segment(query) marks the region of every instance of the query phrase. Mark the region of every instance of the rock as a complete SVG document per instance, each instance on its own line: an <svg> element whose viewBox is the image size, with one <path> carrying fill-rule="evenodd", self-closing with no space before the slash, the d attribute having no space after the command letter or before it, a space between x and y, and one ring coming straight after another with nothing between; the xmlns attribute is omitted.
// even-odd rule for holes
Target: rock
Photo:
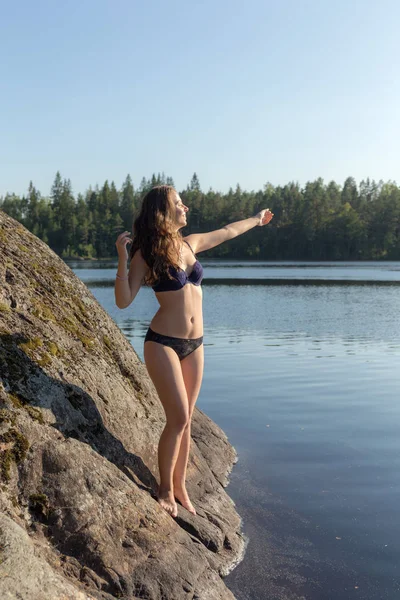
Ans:
<svg viewBox="0 0 400 600"><path fill-rule="evenodd" d="M0 587L2 600L14 600L18 598L28 598L32 600L95 600L94 596L79 590L76 586L70 583L66 577L50 566L44 558L36 555L35 545L24 527L19 525L8 516L0 514Z"/></svg>
<svg viewBox="0 0 400 600"><path fill-rule="evenodd" d="M74 600L146 598L150 600L227 600L235 598L222 580L240 560L244 546L240 517L224 488L237 455L223 431L196 407L192 418L192 441L187 473L187 489L198 514L194 516L178 504L178 517L174 520L155 500L159 478L157 454L158 441L165 424L165 414L146 368L122 332L84 284L48 246L0 210L0 478L0 597L6 599Z"/></svg>

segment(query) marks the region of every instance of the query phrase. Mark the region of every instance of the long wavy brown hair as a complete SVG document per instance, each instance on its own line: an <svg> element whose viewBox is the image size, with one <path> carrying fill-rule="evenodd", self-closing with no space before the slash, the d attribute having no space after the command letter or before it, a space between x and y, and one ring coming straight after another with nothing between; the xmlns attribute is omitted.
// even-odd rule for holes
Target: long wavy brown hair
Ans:
<svg viewBox="0 0 400 600"><path fill-rule="evenodd" d="M176 191L171 185L160 185L154 187L144 196L138 216L134 219L132 243L129 254L130 260L139 248L143 257L150 269L144 279L144 285L152 286L159 279L166 276L170 279L169 266L179 269L179 254L183 239L181 233L173 230L174 206L174 199Z"/></svg>

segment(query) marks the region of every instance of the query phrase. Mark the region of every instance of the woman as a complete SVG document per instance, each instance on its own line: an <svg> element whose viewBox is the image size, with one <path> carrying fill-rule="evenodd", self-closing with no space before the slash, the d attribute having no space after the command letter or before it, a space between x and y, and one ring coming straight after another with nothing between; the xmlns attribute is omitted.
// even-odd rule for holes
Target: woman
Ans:
<svg viewBox="0 0 400 600"><path fill-rule="evenodd" d="M214 247L247 231L255 226L268 224L274 215L267 209L261 210L256 216L229 224L215 231L182 237L180 231L186 224L186 214L188 210L173 186L161 185L153 188L144 197L140 212L133 224L133 241L128 231L119 234L116 243L119 259L115 287L116 304L120 308L127 308L136 296L142 284L151 285L160 305L150 324L144 343L144 359L149 375L153 382L164 409L167 422L159 440L158 459L160 482L157 497L160 504L173 518L177 516L176 498L191 514L196 514L185 487L186 473L190 444L191 419L202 382L204 359L201 281L203 277L203 268L196 258L196 254ZM130 268L127 274L128 253L126 247L131 241Z"/></svg>

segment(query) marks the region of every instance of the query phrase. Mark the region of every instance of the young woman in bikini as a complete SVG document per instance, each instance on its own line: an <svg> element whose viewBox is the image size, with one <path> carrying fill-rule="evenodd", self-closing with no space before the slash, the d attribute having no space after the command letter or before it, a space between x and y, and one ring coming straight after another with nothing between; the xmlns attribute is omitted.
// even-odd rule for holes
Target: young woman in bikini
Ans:
<svg viewBox="0 0 400 600"><path fill-rule="evenodd" d="M274 215L267 209L262 210L255 216L229 224L215 231L193 234L183 237L180 231L187 223L186 214L189 209L172 186L162 185L152 188L143 199L140 212L133 224L133 240L127 231L120 234L116 242L119 259L115 287L116 304L120 308L126 308L131 304L143 284L152 286L160 306L151 322L145 338L144 349L144 360L150 377L153 382L166 415L166 424L159 441L158 458L160 481L157 497L160 504L173 517L177 516L176 498L191 514L196 514L185 487L186 472L191 438L191 419L202 382L204 359L202 305L202 287L203 269L195 255L244 233L254 227L268 224ZM127 273L128 252L126 247L131 241L129 273Z"/></svg>

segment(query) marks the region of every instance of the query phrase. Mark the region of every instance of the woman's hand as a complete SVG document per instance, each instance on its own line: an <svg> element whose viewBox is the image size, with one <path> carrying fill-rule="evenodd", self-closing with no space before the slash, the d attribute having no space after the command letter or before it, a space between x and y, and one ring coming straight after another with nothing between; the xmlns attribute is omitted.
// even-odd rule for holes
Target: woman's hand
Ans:
<svg viewBox="0 0 400 600"><path fill-rule="evenodd" d="M127 244L132 242L132 239L128 236L130 236L130 234L127 230L118 236L116 243L117 251L118 251L119 259L126 262L128 261L128 256L127 247L126 249Z"/></svg>
<svg viewBox="0 0 400 600"><path fill-rule="evenodd" d="M255 215L259 220L258 226L259 225L260 226L267 225L272 219L274 215L270 210L271 209L264 209Z"/></svg>

